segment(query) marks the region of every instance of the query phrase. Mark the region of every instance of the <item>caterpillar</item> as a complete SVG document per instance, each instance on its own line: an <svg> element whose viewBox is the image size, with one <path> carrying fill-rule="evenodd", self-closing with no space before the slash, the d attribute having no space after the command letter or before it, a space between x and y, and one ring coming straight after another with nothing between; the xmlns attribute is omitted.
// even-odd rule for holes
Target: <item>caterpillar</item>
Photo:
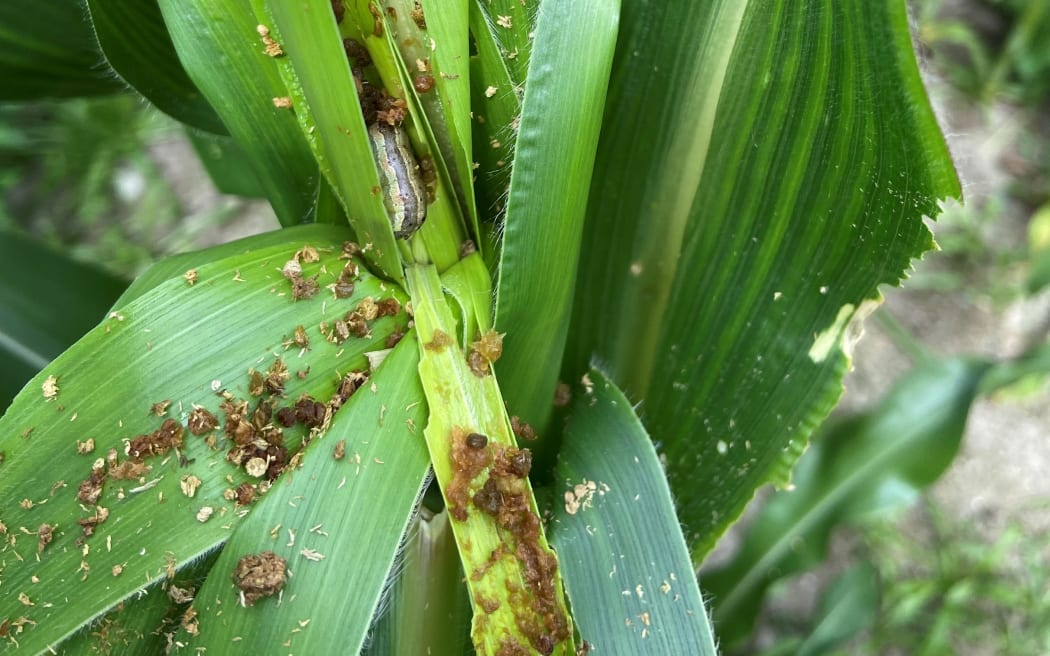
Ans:
<svg viewBox="0 0 1050 656"><path fill-rule="evenodd" d="M374 156L378 165L385 206L396 237L407 239L421 227L426 217L427 207L427 196L419 165L408 141L407 135L402 128L376 122L369 127L368 132Z"/></svg>

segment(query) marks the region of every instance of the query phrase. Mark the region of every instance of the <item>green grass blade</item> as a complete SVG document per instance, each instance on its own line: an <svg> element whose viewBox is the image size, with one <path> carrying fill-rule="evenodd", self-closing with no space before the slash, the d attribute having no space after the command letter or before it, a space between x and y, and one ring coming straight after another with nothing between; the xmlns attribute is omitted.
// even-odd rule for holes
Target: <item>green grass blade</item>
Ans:
<svg viewBox="0 0 1050 656"><path fill-rule="evenodd" d="M417 372L418 352L411 334L385 359L369 383L357 391L338 414L326 434L310 443L302 468L288 474L268 494L264 502L235 530L193 604L199 624L197 636L180 635L190 648L218 652L232 649L240 653L273 653L279 649L304 654L358 654L384 589L384 584L398 554L398 545L411 518L430 467L421 431L428 414ZM238 589L230 580L241 557L270 550L286 560L289 576L281 595L259 600L250 606L241 605ZM344 439L345 456L337 461L332 450Z"/></svg>
<svg viewBox="0 0 1050 656"><path fill-rule="evenodd" d="M624 395L599 371L592 369L584 387L577 387L556 474L564 496L556 504L551 536L563 565L566 586L580 635L590 644L595 653L662 656L668 654L716 655L716 649L702 598L659 459L645 431Z"/></svg>
<svg viewBox="0 0 1050 656"><path fill-rule="evenodd" d="M941 476L956 454L970 407L987 364L951 359L931 362L902 380L876 410L832 426L827 433L813 442L793 473L794 489L778 493L762 508L745 537L742 548L727 565L704 575L703 586L712 599L713 614L721 641L730 647L747 636L759 611L764 591L777 579L816 565L823 559L833 526L915 499L919 491Z"/></svg>
<svg viewBox="0 0 1050 656"><path fill-rule="evenodd" d="M294 225L308 221L312 213L318 174L317 165L292 111L274 106L274 99L288 97L288 92L271 57L265 54L264 45L257 31L258 22L248 0L193 0L186 2L159 0L161 10L182 64L192 80L219 114L230 134L248 156L282 225Z"/></svg>
<svg viewBox="0 0 1050 656"><path fill-rule="evenodd" d="M573 1L551 0L542 6L536 29L537 46L532 60L519 129L503 235L495 311L496 330L508 332L500 369L502 386L510 411L543 432L550 414L569 324L574 282L593 163L616 35L619 3L606 0Z"/></svg>
<svg viewBox="0 0 1050 656"><path fill-rule="evenodd" d="M590 199L570 349L576 372L596 357L632 399L643 400L642 417L653 438L662 444L679 512L697 558L706 553L763 481L785 482L810 433L837 401L847 362L841 346L849 321L862 318L878 298L877 285L898 283L913 258L933 244L921 217L939 213L937 199L959 195L959 185L921 84L910 43L904 3L897 0L806 1L800 4L769 0L650 4L632 0L625 7L609 101ZM699 488L695 481L720 481L718 486Z"/></svg>
<svg viewBox="0 0 1050 656"><path fill-rule="evenodd" d="M0 101L13 101L102 95L120 92L125 87L105 65L89 21L85 19L80 0L58 0L42 3L32 0L7 0L0 4L0 77L4 82L0 87Z"/></svg>
<svg viewBox="0 0 1050 656"><path fill-rule="evenodd" d="M305 277L319 276L320 294L293 302L282 268L305 243L297 240L253 250L196 267L195 284L180 276L162 282L120 307L31 381L0 420L0 509L8 531L0 548L5 593L0 596L0 618L28 618L20 634L10 634L28 652L40 651L66 637L142 587L166 577L223 544L244 511L226 496L243 482L260 481L226 461L230 444L219 427L212 442L184 431L182 449L141 458L148 468L125 479L107 477L96 507L77 499L81 484L89 478L97 460L113 455L126 465L129 440L158 429L165 418L184 424L197 403L224 419L217 392L226 389L237 398L250 399L250 368L265 373L280 356L289 370L281 406L293 404L302 392L327 400L344 372L367 368L366 352L383 349L389 332L406 329L406 313L373 321L369 339L352 337L341 344L329 343L319 332L320 321L332 322L367 298L384 299L396 294L388 284L362 271L351 297L338 299L324 286L335 282L343 266L342 239L312 240L321 260L302 264ZM109 516L87 537L78 521L90 521L106 507ZM285 445L293 452L304 436L302 426L286 429ZM296 326L303 325L310 343L305 350L291 343ZM192 498L186 490L190 474L201 481ZM45 524L53 533L50 544L37 536ZM214 509L211 516L199 515L205 506Z"/></svg>
<svg viewBox="0 0 1050 656"><path fill-rule="evenodd" d="M82 264L23 235L2 231L0 235L0 373L0 409L6 408L9 402L30 378L100 321L107 310L123 289L126 283L93 267Z"/></svg>
<svg viewBox="0 0 1050 656"><path fill-rule="evenodd" d="M174 118L193 127L215 134L226 135L226 129L219 117L190 79L179 61L156 0L126 3L115 0L86 0L93 29L107 62L120 77L159 109Z"/></svg>

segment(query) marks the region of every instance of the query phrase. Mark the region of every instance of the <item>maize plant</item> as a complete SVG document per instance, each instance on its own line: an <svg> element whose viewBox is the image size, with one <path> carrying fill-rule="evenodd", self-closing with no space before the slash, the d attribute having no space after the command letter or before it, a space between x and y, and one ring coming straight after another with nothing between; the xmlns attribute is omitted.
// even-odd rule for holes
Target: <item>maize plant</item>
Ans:
<svg viewBox="0 0 1050 656"><path fill-rule="evenodd" d="M855 327L879 300L878 285L899 283L913 259L934 244L923 221L960 188L919 78L903 0L195 0L8 2L0 9L5 101L132 91L181 122L216 157L215 179L236 175L268 198L283 229L159 261L132 283L93 328L28 381L0 421L0 631L6 651L74 653L443 654L712 654L716 644L695 571L761 484L784 485L810 434L837 402ZM29 348L35 335L26 329L6 340ZM40 275L27 270L18 287L31 290Z"/></svg>

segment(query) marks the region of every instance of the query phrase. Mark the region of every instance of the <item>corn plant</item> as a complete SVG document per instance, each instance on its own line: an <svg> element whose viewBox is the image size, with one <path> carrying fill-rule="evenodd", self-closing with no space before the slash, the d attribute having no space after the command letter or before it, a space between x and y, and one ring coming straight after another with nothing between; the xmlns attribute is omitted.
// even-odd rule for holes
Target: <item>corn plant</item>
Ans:
<svg viewBox="0 0 1050 656"><path fill-rule="evenodd" d="M902 0L645 1L641 0L162 0L134 3L65 0L41 6L9 1L0 10L5 99L109 93L124 85L181 122L212 152L216 181L232 176L267 197L284 229L157 262L126 289L97 325L28 382L0 421L0 625L8 650L82 652L481 654L711 654L716 646L694 570L761 484L787 484L792 465L839 396L853 329L879 299L878 284L898 284L912 259L933 244L923 220L960 189L919 79ZM21 274L22 299L48 273L33 256ZM7 341L31 346L42 329L23 328Z"/></svg>

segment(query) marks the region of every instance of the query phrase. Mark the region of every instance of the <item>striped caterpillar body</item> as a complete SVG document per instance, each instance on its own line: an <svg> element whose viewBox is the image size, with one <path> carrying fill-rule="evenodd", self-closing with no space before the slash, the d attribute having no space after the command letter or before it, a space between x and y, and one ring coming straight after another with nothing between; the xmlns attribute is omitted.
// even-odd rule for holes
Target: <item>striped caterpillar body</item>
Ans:
<svg viewBox="0 0 1050 656"><path fill-rule="evenodd" d="M376 123L369 127L368 132L373 152L378 166L385 206L396 236L403 239L408 238L420 228L426 218L427 197L418 162L412 151L405 130L382 123Z"/></svg>

